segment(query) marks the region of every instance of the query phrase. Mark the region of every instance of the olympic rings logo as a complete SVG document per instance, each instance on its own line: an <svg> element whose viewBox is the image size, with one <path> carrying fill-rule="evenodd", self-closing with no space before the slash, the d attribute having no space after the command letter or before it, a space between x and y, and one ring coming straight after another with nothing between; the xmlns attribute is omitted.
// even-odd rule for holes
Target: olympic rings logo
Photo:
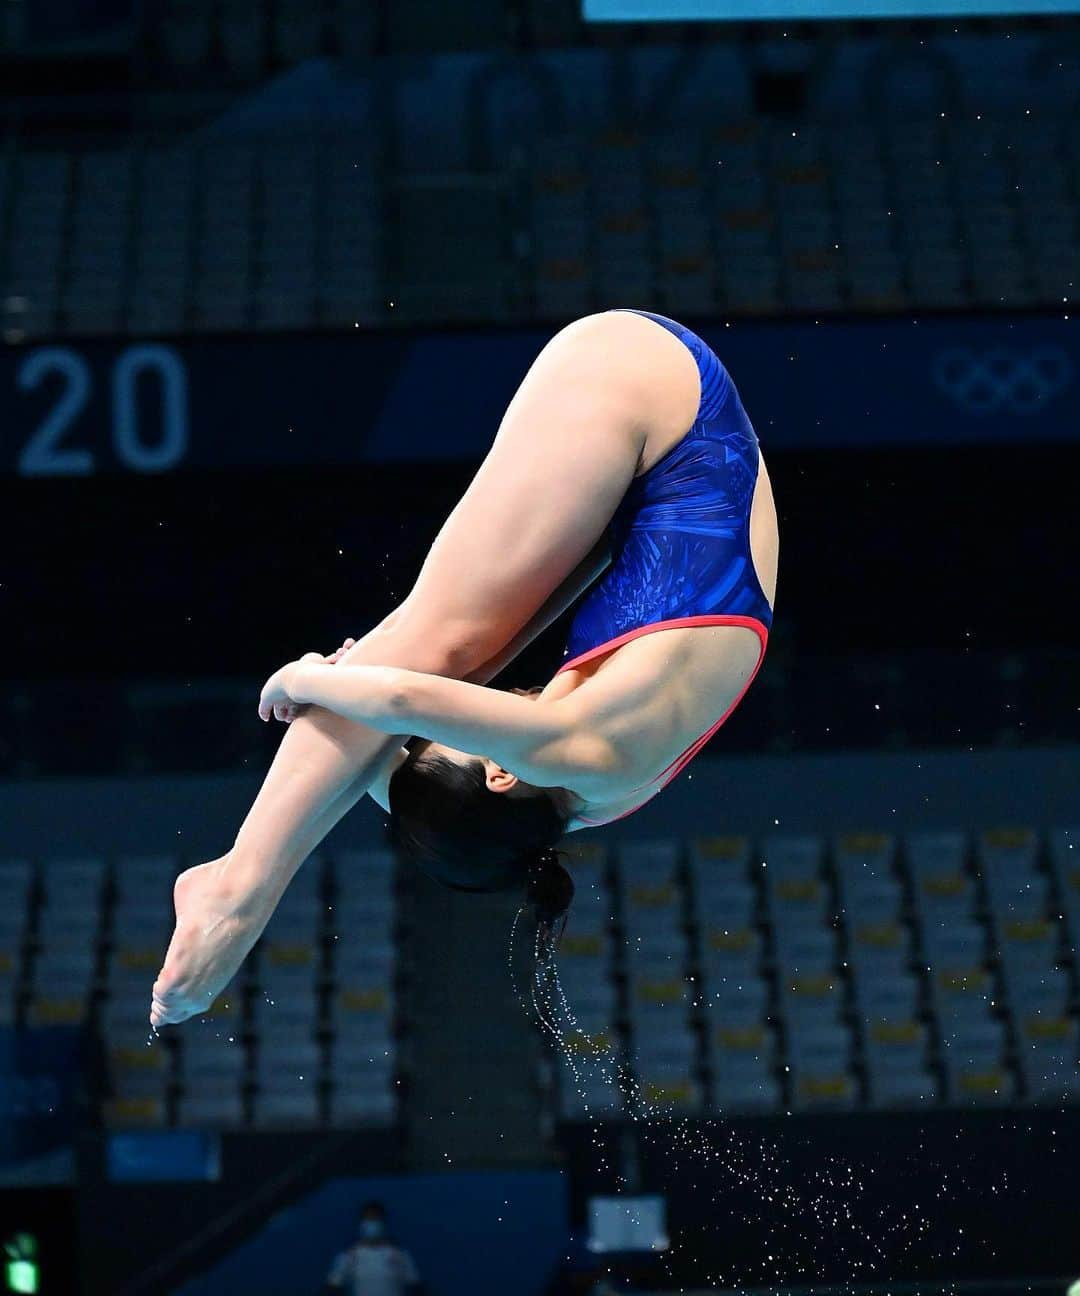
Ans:
<svg viewBox="0 0 1080 1296"><path fill-rule="evenodd" d="M998 348L979 355L967 347L940 352L933 362L933 376L937 387L961 409L976 416L1004 412L1027 417L1041 412L1048 402L1065 391L1073 379L1073 365L1066 351L1059 347L1044 347L1023 353Z"/></svg>

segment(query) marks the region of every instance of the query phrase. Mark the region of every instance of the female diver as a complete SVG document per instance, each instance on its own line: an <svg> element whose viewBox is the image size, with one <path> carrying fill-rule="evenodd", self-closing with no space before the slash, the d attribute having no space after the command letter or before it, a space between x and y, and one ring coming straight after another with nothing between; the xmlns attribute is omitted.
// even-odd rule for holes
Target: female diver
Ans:
<svg viewBox="0 0 1080 1296"><path fill-rule="evenodd" d="M632 814L678 773L732 713L760 668L771 626L778 560L778 528L771 488L757 439L728 372L702 339L670 319L644 311L614 310L577 321L557 334L539 355L509 406L490 453L437 538L409 597L379 627L326 660L313 653L276 671L262 690L259 715L291 722L289 731L232 849L220 859L185 871L175 883L176 929L153 992L151 1024L176 1023L206 1009L236 971L304 858L366 790L390 814L394 842L435 878L466 891L523 886L549 934L567 910L574 887L552 848L564 834ZM525 694L482 685L585 589L559 672L544 688Z"/></svg>

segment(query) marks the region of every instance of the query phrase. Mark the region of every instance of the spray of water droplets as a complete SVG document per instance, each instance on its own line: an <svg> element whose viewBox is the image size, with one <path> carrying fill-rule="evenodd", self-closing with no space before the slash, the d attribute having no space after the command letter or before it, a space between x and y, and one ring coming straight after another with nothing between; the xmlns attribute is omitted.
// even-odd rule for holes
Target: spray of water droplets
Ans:
<svg viewBox="0 0 1080 1296"><path fill-rule="evenodd" d="M512 925L508 960L516 998L563 1059L589 1125L600 1172L611 1172L599 1118L611 1114L608 1101L602 1114L590 1107L590 1096L605 1088L612 1091L640 1140L669 1160L671 1171L685 1177L688 1163L703 1172L700 1190L714 1192L720 1229L729 1231L743 1223L765 1229L766 1242L755 1265L708 1273L708 1281L719 1286L819 1280L824 1265L842 1255L850 1273L842 1287L887 1279L901 1257L917 1247L922 1258L956 1259L965 1241L962 1229L950 1228L941 1208L954 1195L970 1189L940 1169L935 1202L923 1204L909 1198L885 1208L871 1206L863 1197L880 1168L863 1165L858 1168L832 1155L796 1185L780 1147L761 1135L740 1133L733 1125L681 1115L655 1101L636 1077L628 1059L605 1038L591 1035L578 1023L562 984L553 950L536 934L528 998L520 990L513 960L521 909ZM898 1178L907 1155L925 1163L922 1146L880 1167L881 1173ZM664 1259L670 1278L679 1243L675 1239ZM1005 1188L1003 1183L989 1187L993 1194ZM630 1187L620 1174L615 1182Z"/></svg>

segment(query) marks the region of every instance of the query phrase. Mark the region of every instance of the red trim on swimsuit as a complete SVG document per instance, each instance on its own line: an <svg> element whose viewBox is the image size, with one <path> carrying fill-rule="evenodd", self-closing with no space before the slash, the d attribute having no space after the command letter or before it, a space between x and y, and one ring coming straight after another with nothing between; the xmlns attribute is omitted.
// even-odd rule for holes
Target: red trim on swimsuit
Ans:
<svg viewBox="0 0 1080 1296"><path fill-rule="evenodd" d="M760 650L755 667L743 687L722 715L679 756L644 787L650 788L662 779L660 790L676 777L726 721L741 701L760 669L766 651L769 629L757 618L735 615L702 615L662 621L637 628L594 648L563 664L557 674L594 660L641 636L666 629L677 628L721 626L740 626L754 630L760 641ZM610 820L596 821L579 815L583 822L596 826L626 817L642 807L654 794Z"/></svg>

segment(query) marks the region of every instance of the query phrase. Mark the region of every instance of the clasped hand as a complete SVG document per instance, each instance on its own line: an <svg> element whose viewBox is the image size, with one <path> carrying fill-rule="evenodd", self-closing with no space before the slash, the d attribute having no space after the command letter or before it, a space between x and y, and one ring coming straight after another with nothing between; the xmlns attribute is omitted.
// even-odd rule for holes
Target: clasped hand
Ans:
<svg viewBox="0 0 1080 1296"><path fill-rule="evenodd" d="M304 663L311 663L323 665L334 665L356 642L351 638L345 640L340 648L328 656L313 652L305 653L300 659L288 663L269 677L260 694L259 713L261 719L267 723L272 717L289 724L307 709L304 705L296 702L292 694L295 668Z"/></svg>

